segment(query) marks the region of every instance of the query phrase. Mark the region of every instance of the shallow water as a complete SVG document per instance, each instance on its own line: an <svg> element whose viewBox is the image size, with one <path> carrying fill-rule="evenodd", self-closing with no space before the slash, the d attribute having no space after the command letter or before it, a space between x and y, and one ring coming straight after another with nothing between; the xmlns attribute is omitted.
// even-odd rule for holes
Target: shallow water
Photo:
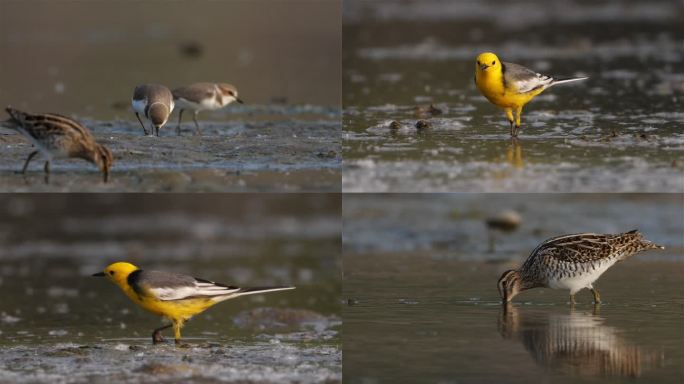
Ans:
<svg viewBox="0 0 684 384"><path fill-rule="evenodd" d="M248 382L334 382L341 381L339 196L265 194L257 196L207 195L198 201L193 195L151 196L101 195L86 198L77 195L11 196L0 199L0 244L0 285L4 293L0 308L0 381L23 382L47 381L80 382L109 382L113 376L122 381L137 381L187 379L214 381L224 378ZM237 286L296 285L293 291L250 296L222 303L188 321L182 331L184 346L175 348L171 332L163 331L168 343L153 347L150 333L165 322L133 305L111 282L90 276L104 268L109 262L127 260L144 268L178 272Z"/></svg>
<svg viewBox="0 0 684 384"><path fill-rule="evenodd" d="M345 3L343 98L344 153L343 190L356 192L485 191L517 191L521 192L576 191L684 191L684 137L680 129L684 122L680 107L684 86L684 30L681 25L682 6L666 1L652 3L634 2L627 6L620 2L589 3L532 1L522 3L459 1L434 1L423 2L355 1ZM517 62L541 72L559 76L591 76L584 82L551 88L529 104L523 114L523 129L518 141L510 141L506 116L479 94L473 83L473 59L479 52L494 51L505 61ZM415 127L418 120L430 121L432 127L419 133ZM499 15L507 21L491 24L491 15ZM396 131L388 127L393 120L400 124Z"/></svg>
<svg viewBox="0 0 684 384"><path fill-rule="evenodd" d="M319 107L247 106L220 113L229 121L219 122L200 121L203 135L195 135L195 127L190 121L182 125L182 136L176 136L176 122L170 122L160 130L160 137L146 136L132 113L128 116L133 120L98 121L81 118L77 119L91 130L98 141L112 151L114 158L109 183L104 184L100 173L94 165L78 159L57 159L51 163L50 184L44 183L43 160L38 157L30 164L25 177L17 173L32 150L31 144L20 135L8 129L0 129L0 145L4 151L0 161L0 190L8 192L29 191L79 191L116 192L123 191L226 192L261 191L339 191L341 163L339 109Z"/></svg>
<svg viewBox="0 0 684 384"><path fill-rule="evenodd" d="M477 383L498 382L527 383L532 381L569 383L594 382L607 379L611 382L651 382L676 383L681 381L684 354L681 348L684 338L681 331L682 301L679 294L681 262L640 262L635 260L613 267L597 284L605 303L595 310L588 292L578 293L578 306L569 307L567 293L540 289L521 294L507 313L501 305L495 288L500 267L477 262L435 261L425 255L387 254L345 254L344 297L352 303L344 309L344 379L348 383L414 382Z"/></svg>
<svg viewBox="0 0 684 384"><path fill-rule="evenodd" d="M611 382L680 382L684 364L682 320L684 304L679 293L684 259L682 195L669 194L584 194L438 195L345 195L343 203L344 282L344 379L351 383L410 382L480 383L495 382L598 382L609 377ZM511 311L503 312L495 283L504 270L519 267L533 248L546 238L566 233L589 232L613 233L637 228L649 239L666 247L664 251L646 251L612 267L595 284L605 302L595 310L590 292L584 290L577 294L578 305L571 309L567 292L539 288L519 294ZM512 211L519 215L519 224L508 232L489 228L486 221Z"/></svg>

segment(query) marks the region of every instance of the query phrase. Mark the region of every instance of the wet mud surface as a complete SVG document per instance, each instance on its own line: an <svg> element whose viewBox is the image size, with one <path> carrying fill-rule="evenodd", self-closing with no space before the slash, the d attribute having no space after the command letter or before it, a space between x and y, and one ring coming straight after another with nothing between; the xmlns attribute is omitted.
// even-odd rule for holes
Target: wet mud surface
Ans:
<svg viewBox="0 0 684 384"><path fill-rule="evenodd" d="M352 1L345 4L343 96L343 149L344 155L343 190L353 192L481 192L599 192L634 191L671 192L684 190L684 136L681 130L684 120L680 107L684 88L682 6L671 1L590 3L559 1L464 1L455 2L435 1ZM501 60L521 64L536 71L558 77L590 76L589 80L552 87L530 102L523 111L520 139L510 140L508 123L503 112L482 97L473 83L475 56L484 51L496 52Z"/></svg>
<svg viewBox="0 0 684 384"><path fill-rule="evenodd" d="M208 194L197 200L196 195L146 194L138 197L127 194L96 194L89 198L74 194L7 196L0 200L0 285L4 293L0 306L0 383L175 382L305 383L340 382L342 370L340 248L340 195L257 194ZM177 272L236 286L296 286L294 290L227 300L190 319L182 330L182 345L175 346L170 330L161 331L167 341L153 346L152 331L168 322L136 306L110 281L90 276L112 262L126 260L144 269Z"/></svg>
<svg viewBox="0 0 684 384"><path fill-rule="evenodd" d="M176 114L160 132L160 137L144 136L142 128L131 113L132 120L98 121L82 118L76 118L92 131L96 138L113 152L114 164L111 170L111 182L105 184L95 166L79 159L64 160L57 159L51 163L50 184L44 183L43 162L39 157L34 159L25 175L16 174L33 148L22 136L8 129L0 129L0 146L4 155L0 158L0 191L109 192L134 191L148 192L167 191L171 192L314 191L339 191L341 162L339 116L334 108L312 107L272 107L247 107L241 114L224 116L225 121L200 121L203 135L196 135L194 125L191 121L182 124L182 136L176 136Z"/></svg>

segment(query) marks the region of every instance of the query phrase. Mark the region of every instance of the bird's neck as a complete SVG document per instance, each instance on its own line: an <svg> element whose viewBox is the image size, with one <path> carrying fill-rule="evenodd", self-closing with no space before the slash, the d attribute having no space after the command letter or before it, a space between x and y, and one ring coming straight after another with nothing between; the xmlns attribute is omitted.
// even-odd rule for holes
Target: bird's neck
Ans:
<svg viewBox="0 0 684 384"><path fill-rule="evenodd" d="M503 91L504 87L503 80L503 75L501 70L497 71L488 71L480 73L480 82L489 89L495 91L499 90Z"/></svg>

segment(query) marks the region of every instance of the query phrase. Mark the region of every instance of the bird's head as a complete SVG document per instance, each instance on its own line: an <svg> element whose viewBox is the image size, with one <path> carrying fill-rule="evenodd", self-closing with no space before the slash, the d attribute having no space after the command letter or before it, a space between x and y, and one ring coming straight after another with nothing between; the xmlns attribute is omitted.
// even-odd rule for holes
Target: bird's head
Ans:
<svg viewBox="0 0 684 384"><path fill-rule="evenodd" d="M221 95L223 99L223 105L227 105L234 101L236 101L241 104L244 102L238 97L238 91L236 87L230 84L224 83L220 83L216 85L220 91Z"/></svg>
<svg viewBox="0 0 684 384"><path fill-rule="evenodd" d="M113 156L110 150L104 146L98 144L93 152L91 161L96 164L103 174L105 184L109 178L109 171L113 163Z"/></svg>
<svg viewBox="0 0 684 384"><path fill-rule="evenodd" d="M124 262L116 262L106 267L103 272L96 273L91 276L100 277L105 277L116 284L122 287L126 284L128 276L133 272L139 269L138 267L130 263Z"/></svg>
<svg viewBox="0 0 684 384"><path fill-rule="evenodd" d="M478 55L476 63L476 72L482 72L497 71L501 69L501 63L498 57L493 53L489 52L485 52Z"/></svg>
<svg viewBox="0 0 684 384"><path fill-rule="evenodd" d="M498 281L498 290L501 298L504 304L509 302L522 290L521 279L519 272L515 270L508 270L503 273Z"/></svg>

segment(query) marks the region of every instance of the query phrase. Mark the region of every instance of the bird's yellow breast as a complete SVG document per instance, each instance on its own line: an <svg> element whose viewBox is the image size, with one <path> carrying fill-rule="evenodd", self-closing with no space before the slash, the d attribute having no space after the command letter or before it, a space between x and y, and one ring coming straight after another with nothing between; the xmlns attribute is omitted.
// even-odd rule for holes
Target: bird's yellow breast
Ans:
<svg viewBox="0 0 684 384"><path fill-rule="evenodd" d="M476 71L476 84L481 93L492 103L502 108L516 108L524 106L533 98L542 92L544 88L525 93L519 93L514 89L510 87L506 87L503 78L503 73L500 71Z"/></svg>
<svg viewBox="0 0 684 384"><path fill-rule="evenodd" d="M217 303L209 298L192 298L169 301L164 301L156 299L148 295L140 295L128 286L123 290L129 298L135 303L146 310L160 316L163 316L171 320L179 320L183 321L189 319L193 316L204 311Z"/></svg>

